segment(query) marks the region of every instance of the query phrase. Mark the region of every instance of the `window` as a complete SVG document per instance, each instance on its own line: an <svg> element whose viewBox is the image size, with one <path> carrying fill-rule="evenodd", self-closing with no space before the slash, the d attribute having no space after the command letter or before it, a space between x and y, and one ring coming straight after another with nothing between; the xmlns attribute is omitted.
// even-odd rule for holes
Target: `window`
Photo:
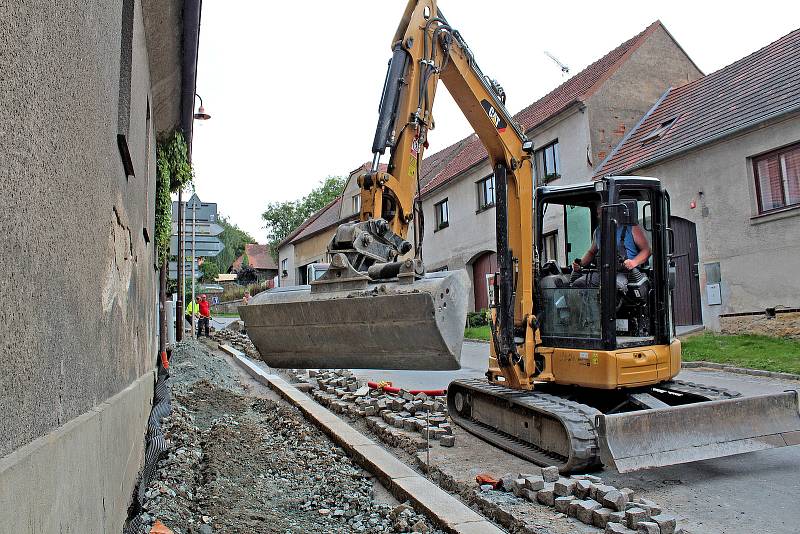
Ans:
<svg viewBox="0 0 800 534"><path fill-rule="evenodd" d="M477 182L478 194L478 210L481 211L494 206L495 202L495 182L494 175L491 175Z"/></svg>
<svg viewBox="0 0 800 534"><path fill-rule="evenodd" d="M795 205L800 205L800 144L797 144L753 159L754 172L759 214L782 208Z"/></svg>
<svg viewBox="0 0 800 534"><path fill-rule="evenodd" d="M678 118L672 118L668 120L663 122L655 129L642 139L642 145L645 145L653 143L662 138L675 122Z"/></svg>
<svg viewBox="0 0 800 534"><path fill-rule="evenodd" d="M542 252L544 256L543 261L558 260L557 248L558 240L557 235L557 231L553 231L543 235L543 250Z"/></svg>
<svg viewBox="0 0 800 534"><path fill-rule="evenodd" d="M435 231L440 230L449 226L449 216L448 201L449 200L445 199L434 205L435 216L435 220L436 226Z"/></svg>
<svg viewBox="0 0 800 534"><path fill-rule="evenodd" d="M281 273L282 277L284 277L288 276L288 269L287 271L288 263L288 259L286 258L281 260Z"/></svg>
<svg viewBox="0 0 800 534"><path fill-rule="evenodd" d="M360 192L359 194L353 195L351 199L352 205L352 213L356 214L360 213L361 207L361 199Z"/></svg>
<svg viewBox="0 0 800 534"><path fill-rule="evenodd" d="M558 141L555 141L536 152L536 161L542 175L542 180L537 181L540 183L548 183L561 177L560 166L559 145Z"/></svg>

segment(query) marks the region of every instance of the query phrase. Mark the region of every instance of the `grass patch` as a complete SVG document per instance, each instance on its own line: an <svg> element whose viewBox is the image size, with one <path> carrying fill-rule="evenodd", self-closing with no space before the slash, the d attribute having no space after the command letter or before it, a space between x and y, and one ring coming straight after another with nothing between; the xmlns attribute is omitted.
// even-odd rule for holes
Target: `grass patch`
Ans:
<svg viewBox="0 0 800 534"><path fill-rule="evenodd" d="M700 360L762 370L800 374L800 342L788 339L757 335L724 335L705 333L700 335L692 336L684 340L682 346L683 360L688 361L696 361Z"/></svg>
<svg viewBox="0 0 800 534"><path fill-rule="evenodd" d="M468 339L472 339L490 341L490 327L487 325L477 327L467 327L465 330L464 337Z"/></svg>

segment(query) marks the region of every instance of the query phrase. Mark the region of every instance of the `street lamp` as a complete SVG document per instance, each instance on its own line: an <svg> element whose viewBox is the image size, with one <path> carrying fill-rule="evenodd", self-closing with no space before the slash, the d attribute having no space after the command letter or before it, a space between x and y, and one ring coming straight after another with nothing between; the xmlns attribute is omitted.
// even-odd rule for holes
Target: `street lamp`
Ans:
<svg viewBox="0 0 800 534"><path fill-rule="evenodd" d="M184 331L183 319L185 302L185 258L184 227L185 223L184 208L182 197L183 193L182 187L178 192L178 257L177 261L178 275L178 300L177 304L179 308L176 320L177 333L176 338L179 342L182 339ZM212 117L205 110L202 99L199 94L195 93L195 95L200 101L200 106L197 111L192 117L196 120L208 120ZM195 321L192 321L192 329L194 332L194 325ZM193 251L193 260L194 258L194 249ZM194 294L192 300L194 303Z"/></svg>
<svg viewBox="0 0 800 534"><path fill-rule="evenodd" d="M202 97L196 93L195 95L200 101L200 105L197 112L193 114L195 120L207 120L211 118L210 114L206 113L203 104Z"/></svg>

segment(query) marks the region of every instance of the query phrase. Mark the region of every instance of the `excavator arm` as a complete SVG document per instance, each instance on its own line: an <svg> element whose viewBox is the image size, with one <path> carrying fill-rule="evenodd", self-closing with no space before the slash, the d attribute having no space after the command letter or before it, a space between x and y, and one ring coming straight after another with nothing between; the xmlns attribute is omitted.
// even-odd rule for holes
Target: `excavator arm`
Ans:
<svg viewBox="0 0 800 534"><path fill-rule="evenodd" d="M409 0L392 43L392 52L379 109L379 117L372 148L373 156L371 168L358 178L361 189L361 221L385 218L392 233L405 238L414 215L414 200L420 193L419 173L428 133L434 127L432 109L440 79L462 111L485 148L495 173L496 207L498 215L497 242L499 275L497 281L499 300L494 320L493 352L502 371L523 359L533 361L534 333L531 329L532 291L532 145L505 106L505 94L501 86L482 73L462 35L450 26L434 0ZM520 355L515 345L515 332L530 341ZM380 161L388 147L390 155L386 171L380 171ZM416 249L420 257L421 229L416 224ZM513 383L520 383L517 374L510 371L502 373ZM399 256L404 250L394 249L391 253ZM335 240L331 252L337 250Z"/></svg>
<svg viewBox="0 0 800 534"><path fill-rule="evenodd" d="M336 356L338 366L381 368L433 369L458 368L468 296L468 283L465 272L427 273L421 257L421 220L415 225L415 258L407 257L414 247L408 239L409 227L419 209L420 167L429 131L434 128L432 110L439 81L443 82L479 137L494 168L496 183L498 274L495 284L499 296L494 316L493 358L511 385L530 388L525 368L532 365L535 344L532 311L532 146L505 107L502 87L483 74L462 35L448 23L434 0L409 0L391 45L392 54L383 88L373 146L372 166L357 178L361 189L361 209L359 221L339 225L328 247L330 266L324 276L307 286L276 291L255 300L244 316L250 332L266 361L276 367L324 367ZM380 164L388 149L387 166Z"/></svg>

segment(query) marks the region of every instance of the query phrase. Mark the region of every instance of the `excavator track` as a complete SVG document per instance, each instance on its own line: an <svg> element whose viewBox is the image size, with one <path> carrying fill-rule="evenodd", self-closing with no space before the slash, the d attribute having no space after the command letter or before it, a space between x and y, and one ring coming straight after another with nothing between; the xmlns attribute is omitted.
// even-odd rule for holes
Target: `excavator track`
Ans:
<svg viewBox="0 0 800 534"><path fill-rule="evenodd" d="M602 465L595 416L602 413L597 409L552 393L536 391L520 391L493 384L483 379L467 379L453 381L448 388L448 407L450 415L457 424L485 441L524 459L543 466L556 465L562 473L596 469ZM721 388L679 380L670 380L650 387L654 393L666 392L690 399L691 403L740 398L740 393Z"/></svg>
<svg viewBox="0 0 800 534"><path fill-rule="evenodd" d="M592 470L601 466L597 433L594 427L594 416L601 413L594 408L550 394L530 391L520 391L492 384L482 379L467 379L453 381L448 388L448 410L455 422L473 434L498 447L538 465L555 465L564 473L582 470Z"/></svg>
<svg viewBox="0 0 800 534"><path fill-rule="evenodd" d="M722 400L740 397L741 393L721 388L685 381L677 380L671 380L653 386L653 389L661 390L678 393L684 395L689 395L704 400Z"/></svg>

